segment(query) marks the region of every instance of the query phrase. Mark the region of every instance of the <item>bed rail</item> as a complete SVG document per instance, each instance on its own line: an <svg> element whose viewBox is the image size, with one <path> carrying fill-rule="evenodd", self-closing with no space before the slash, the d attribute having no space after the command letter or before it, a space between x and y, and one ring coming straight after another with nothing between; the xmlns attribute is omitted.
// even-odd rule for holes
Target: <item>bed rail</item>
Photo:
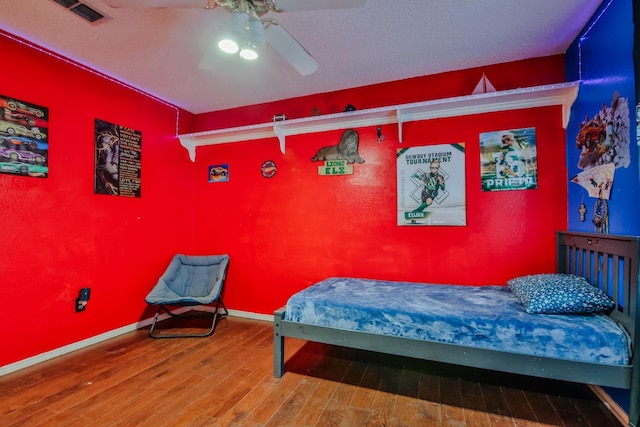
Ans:
<svg viewBox="0 0 640 427"><path fill-rule="evenodd" d="M604 235L574 232L558 232L558 260L557 271L578 275L584 277L593 285L600 288L610 296L616 304L611 316L624 325L633 338L638 315L638 263L639 241L638 237L626 236Z"/></svg>
<svg viewBox="0 0 640 427"><path fill-rule="evenodd" d="M640 310L638 296L640 238L635 236L602 235L598 234L574 232L557 232L557 271L583 276L593 285L602 289L616 302L611 316L623 325L629 333L632 344L632 371L630 383L630 402L629 425L634 427L640 425L640 355L636 343L640 343L640 327L636 327L640 321Z"/></svg>

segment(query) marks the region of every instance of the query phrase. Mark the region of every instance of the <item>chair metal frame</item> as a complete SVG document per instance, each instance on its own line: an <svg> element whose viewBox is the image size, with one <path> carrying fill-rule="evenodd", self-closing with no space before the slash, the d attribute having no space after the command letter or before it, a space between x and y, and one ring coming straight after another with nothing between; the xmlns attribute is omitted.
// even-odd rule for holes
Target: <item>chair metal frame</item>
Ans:
<svg viewBox="0 0 640 427"><path fill-rule="evenodd" d="M191 310L186 313L176 314L171 312L164 304L160 304L156 313L151 327L148 334L153 338L173 338L196 337L206 337L211 335L214 333L217 322L217 318L220 311L220 306L224 310L221 316L225 316L228 315L228 311L220 296L216 301L215 310L210 313L199 311L198 314L191 314L191 312L197 310ZM212 323L210 329L206 332L202 333L172 334L159 334L155 333L155 330L157 322L162 310L163 310L172 317L186 318L211 317L212 319Z"/></svg>

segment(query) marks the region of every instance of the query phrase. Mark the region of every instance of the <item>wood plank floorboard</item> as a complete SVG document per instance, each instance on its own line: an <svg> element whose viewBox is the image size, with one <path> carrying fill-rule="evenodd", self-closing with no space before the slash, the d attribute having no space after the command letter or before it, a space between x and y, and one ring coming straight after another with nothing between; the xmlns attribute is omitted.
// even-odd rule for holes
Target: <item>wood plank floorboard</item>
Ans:
<svg viewBox="0 0 640 427"><path fill-rule="evenodd" d="M209 426L284 427L315 426L518 427L620 427L619 423L587 386L453 366L290 339L286 343L286 373L281 379L273 378L273 328L270 322L228 317L219 320L214 335L204 338L154 339L148 337L148 329L132 332L58 358L0 377L0 427L63 426ZM205 325L202 319L170 319L159 324L161 330L183 326L192 332Z"/></svg>

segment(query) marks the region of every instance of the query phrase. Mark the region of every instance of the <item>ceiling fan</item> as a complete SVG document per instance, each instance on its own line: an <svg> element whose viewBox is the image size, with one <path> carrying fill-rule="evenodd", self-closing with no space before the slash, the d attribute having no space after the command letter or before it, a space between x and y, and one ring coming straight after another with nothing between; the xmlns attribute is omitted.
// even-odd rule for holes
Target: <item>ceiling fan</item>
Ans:
<svg viewBox="0 0 640 427"><path fill-rule="evenodd" d="M268 43L303 76L312 74L319 68L319 64L307 50L274 19L265 15L269 12L280 12L315 10L356 8L364 6L366 0L103 0L108 6L116 8L192 8L213 9L221 7L231 12L231 16L221 32L218 47L226 53L238 53L243 59L250 60L257 58L259 50ZM207 69L213 68L211 55L205 55L199 64L200 68Z"/></svg>

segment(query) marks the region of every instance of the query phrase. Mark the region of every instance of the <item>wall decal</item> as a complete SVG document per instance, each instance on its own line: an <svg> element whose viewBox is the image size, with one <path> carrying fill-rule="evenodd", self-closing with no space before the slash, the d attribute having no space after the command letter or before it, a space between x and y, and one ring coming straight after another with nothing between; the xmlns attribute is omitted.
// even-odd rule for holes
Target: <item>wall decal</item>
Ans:
<svg viewBox="0 0 640 427"><path fill-rule="evenodd" d="M614 92L609 107L604 102L591 119L587 114L579 126L579 130L576 136L576 147L581 150L577 165L579 169L585 170L605 164L612 163L616 168L621 167L627 168L630 164L631 159L630 148L630 112L627 98L620 96L618 92Z"/></svg>
<svg viewBox="0 0 640 427"><path fill-rule="evenodd" d="M209 182L225 182L229 181L229 168L228 164L223 164L221 165L213 165L208 167L209 175Z"/></svg>
<svg viewBox="0 0 640 427"><path fill-rule="evenodd" d="M115 195L140 198L141 194L141 148L142 136L141 132L136 130L97 119L95 119L95 128L94 132L95 142L95 170L94 193L99 194Z"/></svg>
<svg viewBox="0 0 640 427"><path fill-rule="evenodd" d="M349 164L356 162L361 164L365 162L365 160L361 158L358 152L359 144L359 134L354 130L349 129L344 131L338 144L333 146L328 146L320 148L316 154L310 159L313 161L341 160L346 160Z"/></svg>
<svg viewBox="0 0 640 427"><path fill-rule="evenodd" d="M48 174L48 108L10 98L0 95L0 172L4 173L46 178Z"/></svg>
<svg viewBox="0 0 640 427"><path fill-rule="evenodd" d="M397 225L431 225L466 226L465 149L465 143L456 143L398 149L397 154L397 194L398 198L397 213Z"/></svg>
<svg viewBox="0 0 640 427"><path fill-rule="evenodd" d="M262 175L266 178L271 178L275 175L277 171L277 167L274 161L270 160L268 160L263 163L261 167L261 171Z"/></svg>
<svg viewBox="0 0 640 427"><path fill-rule="evenodd" d="M494 131L480 134L480 154L482 191L524 190L537 188L537 157L535 128L525 128L523 129Z"/></svg>

